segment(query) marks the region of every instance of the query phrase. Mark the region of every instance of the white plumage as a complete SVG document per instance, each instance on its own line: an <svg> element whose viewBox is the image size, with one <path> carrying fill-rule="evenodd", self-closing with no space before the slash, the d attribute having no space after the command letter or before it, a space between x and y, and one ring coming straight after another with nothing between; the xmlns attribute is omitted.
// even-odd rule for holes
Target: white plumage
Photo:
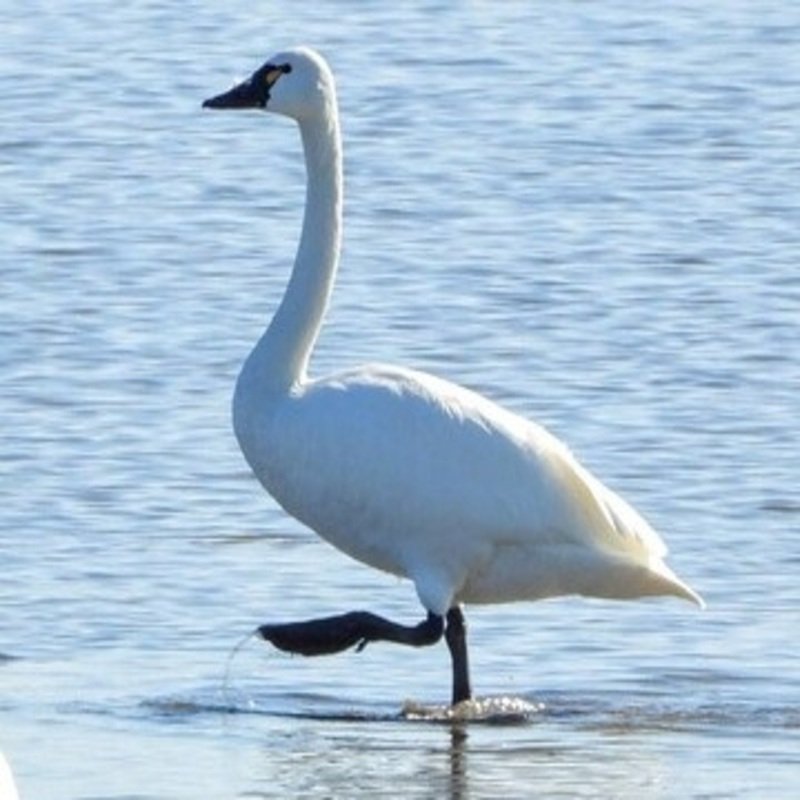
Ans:
<svg viewBox="0 0 800 800"><path fill-rule="evenodd" d="M233 424L244 455L262 484L284 509L348 555L371 566L412 580L424 608L439 616L458 603L497 603L573 594L625 599L649 595L674 595L701 604L701 599L664 564L666 549L658 536L635 510L582 467L563 444L543 428L466 389L430 375L393 366L369 365L326 378L308 380L306 369L334 281L340 247L342 199L341 147L334 80L321 56L302 47L276 55L244 87L250 93L262 79L267 86L265 99L257 104L295 119L301 128L308 178L305 216L297 258L286 293L271 324L246 361L236 386Z"/></svg>
<svg viewBox="0 0 800 800"><path fill-rule="evenodd" d="M2 752L0 752L0 800L18 800L19 797L11 769Z"/></svg>

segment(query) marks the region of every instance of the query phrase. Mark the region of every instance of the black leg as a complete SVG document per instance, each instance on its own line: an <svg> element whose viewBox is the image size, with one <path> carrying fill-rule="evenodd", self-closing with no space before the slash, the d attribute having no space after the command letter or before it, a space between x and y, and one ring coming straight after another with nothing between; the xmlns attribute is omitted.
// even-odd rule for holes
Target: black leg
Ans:
<svg viewBox="0 0 800 800"><path fill-rule="evenodd" d="M454 706L461 701L471 699L472 695L470 683L467 646L466 639L466 625L464 615L459 607L455 606L448 611L445 638L452 658L453 680L452 702Z"/></svg>
<svg viewBox="0 0 800 800"><path fill-rule="evenodd" d="M415 626L404 626L368 612L351 612L346 614L302 622L270 625L263 625L258 628L258 634L279 649L292 653L308 656L333 654L355 646L359 652L370 642L383 640L416 647L434 644L441 638L444 630L444 619L429 612L427 619Z"/></svg>

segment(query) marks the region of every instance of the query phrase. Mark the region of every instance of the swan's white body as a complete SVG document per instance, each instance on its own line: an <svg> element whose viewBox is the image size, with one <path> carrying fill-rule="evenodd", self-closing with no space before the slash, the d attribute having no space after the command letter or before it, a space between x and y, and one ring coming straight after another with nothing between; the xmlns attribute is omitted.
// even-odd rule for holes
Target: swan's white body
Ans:
<svg viewBox="0 0 800 800"><path fill-rule="evenodd" d="M334 282L340 244L342 200L341 148L334 80L325 62L313 51L298 49L277 55L272 62L290 65L292 71L272 84L267 109L292 117L299 123L309 177L301 240L292 276L275 318L242 367L234 398L234 428L243 453L260 482L285 510L348 555L371 566L412 580L424 608L440 616L457 603L496 603L572 594L624 599L650 595L676 595L700 604L702 600L663 563L667 548L641 516L578 463L565 446L543 428L462 387L421 372L373 364L327 378L308 380L305 371Z"/></svg>

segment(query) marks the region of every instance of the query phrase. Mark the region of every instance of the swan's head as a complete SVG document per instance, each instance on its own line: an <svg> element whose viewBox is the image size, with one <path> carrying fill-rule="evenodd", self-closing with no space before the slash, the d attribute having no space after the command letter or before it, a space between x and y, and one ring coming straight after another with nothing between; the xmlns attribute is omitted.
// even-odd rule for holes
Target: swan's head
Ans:
<svg viewBox="0 0 800 800"><path fill-rule="evenodd" d="M335 97L335 92L333 76L325 60L316 52L308 48L296 48L276 54L260 67L246 80L236 85L228 91L204 101L203 107L218 109L258 108L285 115L299 121L322 114L330 113Z"/></svg>

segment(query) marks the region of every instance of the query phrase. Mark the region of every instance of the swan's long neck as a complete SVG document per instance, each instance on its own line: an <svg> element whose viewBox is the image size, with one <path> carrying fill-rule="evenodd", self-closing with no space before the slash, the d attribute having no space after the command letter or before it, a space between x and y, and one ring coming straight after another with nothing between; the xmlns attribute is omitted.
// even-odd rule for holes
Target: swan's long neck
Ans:
<svg viewBox="0 0 800 800"><path fill-rule="evenodd" d="M276 391L286 391L305 378L308 361L320 329L334 283L341 242L342 214L342 147L335 100L331 99L325 114L313 117L300 123L307 175L306 203L300 241L291 277L281 302L270 325L250 355L243 371L264 388Z"/></svg>

